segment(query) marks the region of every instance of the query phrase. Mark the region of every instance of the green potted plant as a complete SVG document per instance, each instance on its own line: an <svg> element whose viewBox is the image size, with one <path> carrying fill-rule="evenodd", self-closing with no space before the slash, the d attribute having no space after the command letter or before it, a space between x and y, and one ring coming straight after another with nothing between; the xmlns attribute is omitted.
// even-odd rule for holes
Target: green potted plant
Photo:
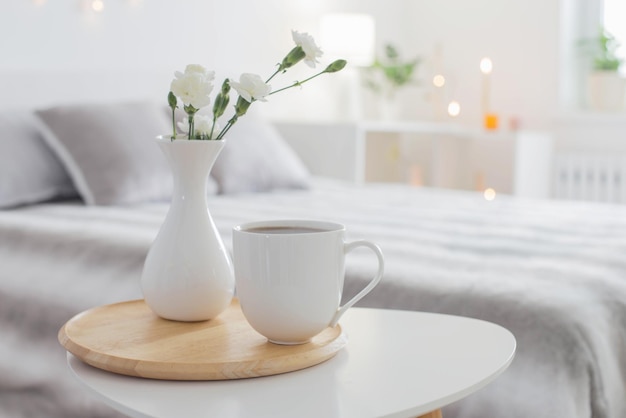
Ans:
<svg viewBox="0 0 626 418"><path fill-rule="evenodd" d="M626 60L616 54L620 45L616 38L605 28L601 26L598 36L594 38L583 40L581 44L585 49L591 58L591 69L587 78L587 99L588 105L592 110L609 111L619 111L624 109L624 105L626 92L626 78L620 74L620 69Z"/></svg>
<svg viewBox="0 0 626 418"><path fill-rule="evenodd" d="M417 68L420 61L418 57L408 60L403 60L400 55L396 47L391 44L386 44L384 50L384 58L376 58L373 64L365 69L364 80L364 85L382 99L379 102L382 106L381 110L385 118L390 117L390 109L393 109L398 91L410 85L418 85L416 77Z"/></svg>

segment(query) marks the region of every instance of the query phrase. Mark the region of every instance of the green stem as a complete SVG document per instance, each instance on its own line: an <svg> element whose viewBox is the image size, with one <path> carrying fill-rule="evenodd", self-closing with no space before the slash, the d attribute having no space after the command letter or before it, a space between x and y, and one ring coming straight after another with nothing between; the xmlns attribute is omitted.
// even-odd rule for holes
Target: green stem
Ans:
<svg viewBox="0 0 626 418"><path fill-rule="evenodd" d="M212 139L215 126L217 118L214 114L211 130L209 135L209 139Z"/></svg>
<svg viewBox="0 0 626 418"><path fill-rule="evenodd" d="M193 139L194 137L194 116L193 114L189 114L188 116L189 128L188 139Z"/></svg>
<svg viewBox="0 0 626 418"><path fill-rule="evenodd" d="M172 107L172 127L173 131L172 139L175 139L176 137L176 130L175 113L175 109L176 108Z"/></svg>
<svg viewBox="0 0 626 418"><path fill-rule="evenodd" d="M279 68L265 81L266 85L270 81L278 74L282 71L279 65Z"/></svg>
<svg viewBox="0 0 626 418"><path fill-rule="evenodd" d="M235 115L228 121L226 125L217 136L216 140L219 140L223 138L228 131L234 124L237 120L239 118Z"/></svg>
<svg viewBox="0 0 626 418"><path fill-rule="evenodd" d="M267 96L275 94L293 87L299 86L323 74L327 72L325 70L312 76L302 81L297 81L291 85L282 88L275 91L273 91Z"/></svg>
<svg viewBox="0 0 626 418"><path fill-rule="evenodd" d="M294 87L299 86L329 71L326 69L302 81L297 81L291 85L282 88L278 90L272 92L268 94L268 96L288 89ZM222 139L238 119L238 115L236 113L227 123L226 125L220 132L216 138L216 140ZM278 74L283 70L279 66L279 69L272 74L265 83L267 83L271 80ZM241 114L245 114L245 109ZM250 104L255 101L254 98ZM211 135L212 137L213 130L212 128ZM215 124L215 116L214 118L214 126Z"/></svg>

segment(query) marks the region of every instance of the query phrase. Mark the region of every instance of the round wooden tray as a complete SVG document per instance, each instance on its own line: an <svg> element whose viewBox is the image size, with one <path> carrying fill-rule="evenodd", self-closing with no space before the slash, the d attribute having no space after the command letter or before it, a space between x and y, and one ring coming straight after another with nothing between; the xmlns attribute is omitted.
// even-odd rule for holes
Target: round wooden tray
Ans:
<svg viewBox="0 0 626 418"><path fill-rule="evenodd" d="M58 338L62 346L71 353L92 366L115 373L139 377L170 380L222 380L246 378L272 375L294 371L316 365L332 357L347 344L347 339L340 326L328 328L305 344L291 346L275 345L252 329L242 313L236 298L229 308L217 318L209 321L188 323L165 320L156 316L142 300L125 302L93 308L73 317L59 331Z"/></svg>

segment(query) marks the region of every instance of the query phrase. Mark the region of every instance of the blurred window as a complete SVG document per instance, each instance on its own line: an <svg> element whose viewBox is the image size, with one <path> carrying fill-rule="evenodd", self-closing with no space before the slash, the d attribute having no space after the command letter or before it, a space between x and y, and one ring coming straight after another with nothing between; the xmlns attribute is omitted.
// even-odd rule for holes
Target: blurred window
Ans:
<svg viewBox="0 0 626 418"><path fill-rule="evenodd" d="M620 44L620 47L618 51L619 56L626 59L626 0L603 0L603 12L602 16L604 28L614 36ZM626 74L626 67L624 64L621 69L622 73Z"/></svg>

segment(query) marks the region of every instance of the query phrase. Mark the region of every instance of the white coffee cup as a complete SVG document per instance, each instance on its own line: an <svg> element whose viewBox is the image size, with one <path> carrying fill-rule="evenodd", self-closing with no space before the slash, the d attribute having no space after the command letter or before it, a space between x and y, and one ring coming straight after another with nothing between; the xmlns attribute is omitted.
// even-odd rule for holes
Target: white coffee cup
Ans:
<svg viewBox="0 0 626 418"><path fill-rule="evenodd" d="M248 223L236 226L233 231L233 256L237 296L244 315L252 327L271 342L279 344L299 344L308 342L327 327L334 327L345 312L375 287L381 280L384 270L384 260L382 252L376 244L366 240L344 242L345 226L337 223L309 220L274 220ZM344 305L340 306L344 282L346 253L358 247L366 247L372 250L378 258L378 271L368 285Z"/></svg>

